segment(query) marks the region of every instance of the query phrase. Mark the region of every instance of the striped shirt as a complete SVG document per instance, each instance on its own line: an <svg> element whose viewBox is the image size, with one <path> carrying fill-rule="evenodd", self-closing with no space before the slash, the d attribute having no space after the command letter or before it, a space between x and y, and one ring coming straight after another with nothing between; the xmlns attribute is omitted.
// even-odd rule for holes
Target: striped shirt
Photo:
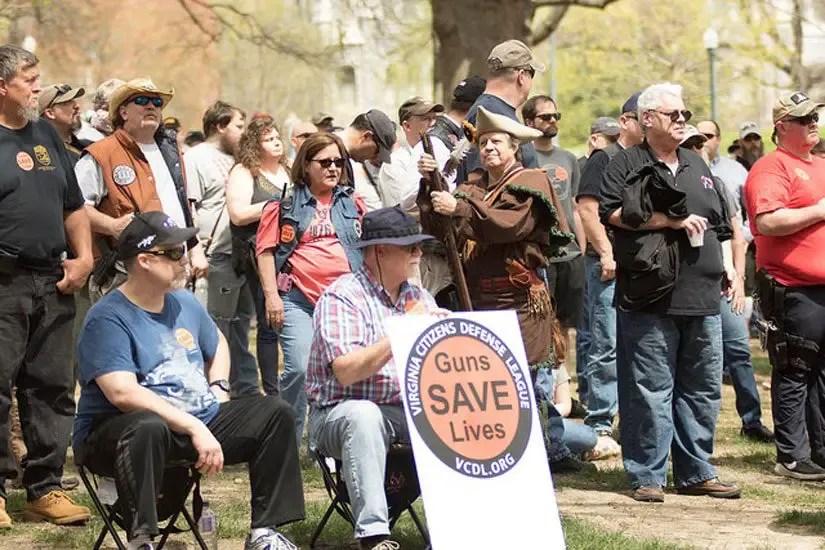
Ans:
<svg viewBox="0 0 825 550"><path fill-rule="evenodd" d="M393 315L403 315L415 303L420 303L428 310L434 310L438 307L430 293L409 282L402 283L399 299L394 303L382 285L372 275L365 265L356 272L343 275L328 287L316 304L313 320L314 331L307 373L307 392L310 405L316 408L330 407L348 399L370 400L378 404L401 404L400 389L393 360L388 361L379 371L368 378L349 386L342 385L334 375L331 364L334 360L351 352L377 343L385 334L384 319Z"/></svg>

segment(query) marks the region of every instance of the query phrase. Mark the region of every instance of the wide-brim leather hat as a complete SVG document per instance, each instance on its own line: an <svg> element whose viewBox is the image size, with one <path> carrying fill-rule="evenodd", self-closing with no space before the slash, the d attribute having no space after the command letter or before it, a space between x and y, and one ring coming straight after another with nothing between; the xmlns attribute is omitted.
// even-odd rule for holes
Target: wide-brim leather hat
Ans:
<svg viewBox="0 0 825 550"><path fill-rule="evenodd" d="M477 138L487 133L506 133L510 135L521 142L528 142L543 136L543 132L539 130L524 125L506 116L493 113L482 107L478 107L475 129Z"/></svg>
<svg viewBox="0 0 825 550"><path fill-rule="evenodd" d="M110 99L109 106L109 115L112 120L118 111L119 107L125 103L130 97L141 95L154 96L160 97L164 103L161 108L165 107L174 96L174 89L163 90L159 89L149 77L142 77L128 81L117 88L113 93Z"/></svg>

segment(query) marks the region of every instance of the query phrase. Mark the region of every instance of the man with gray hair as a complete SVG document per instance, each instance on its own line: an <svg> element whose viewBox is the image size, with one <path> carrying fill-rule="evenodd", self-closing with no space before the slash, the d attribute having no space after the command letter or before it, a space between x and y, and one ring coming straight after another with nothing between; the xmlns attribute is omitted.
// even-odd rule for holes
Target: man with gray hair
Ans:
<svg viewBox="0 0 825 550"><path fill-rule="evenodd" d="M105 81L99 85L93 98L92 111L89 121L83 124L81 128L77 133L78 138L95 142L103 139L113 133L114 131L109 114L109 102L114 91L126 82L116 78L112 78Z"/></svg>
<svg viewBox="0 0 825 550"><path fill-rule="evenodd" d="M39 62L35 55L14 45L0 46L0 164L3 168L0 172L0 298L0 397L0 527L11 527L12 521L6 511L5 479L16 474L9 455L9 416L12 388L16 387L23 436L27 449L23 480L27 495L25 517L31 520L67 524L89 520L88 508L75 505L63 491L60 483L75 409L73 372L69 358L72 354L72 325L75 315L74 293L83 286L92 268L91 233L80 190L62 139L50 123L39 118L38 97L41 92Z"/></svg>
<svg viewBox="0 0 825 550"><path fill-rule="evenodd" d="M706 163L693 152L679 147L691 114L684 106L681 86L667 83L649 86L638 98L638 117L646 138L641 144L618 152L605 170L600 191L600 216L603 223L613 226L617 278L615 297L617 312L617 371L623 462L637 501L662 502L667 481L668 453L672 451L674 484L678 493L737 499L742 491L735 485L720 481L710 461L713 450L715 428L721 401L722 340L719 301L724 272L721 242L731 238L730 218Z"/></svg>

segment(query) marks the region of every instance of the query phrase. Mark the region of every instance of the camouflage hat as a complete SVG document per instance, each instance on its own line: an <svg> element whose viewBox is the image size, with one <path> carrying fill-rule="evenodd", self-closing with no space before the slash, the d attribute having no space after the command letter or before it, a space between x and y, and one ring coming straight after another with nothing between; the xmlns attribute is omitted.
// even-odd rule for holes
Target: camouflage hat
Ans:
<svg viewBox="0 0 825 550"><path fill-rule="evenodd" d="M489 55L487 60L488 66L491 71L496 71L509 68L518 69L529 67L538 72L545 72L545 65L535 60L529 47L521 41L517 40L509 40L495 46Z"/></svg>

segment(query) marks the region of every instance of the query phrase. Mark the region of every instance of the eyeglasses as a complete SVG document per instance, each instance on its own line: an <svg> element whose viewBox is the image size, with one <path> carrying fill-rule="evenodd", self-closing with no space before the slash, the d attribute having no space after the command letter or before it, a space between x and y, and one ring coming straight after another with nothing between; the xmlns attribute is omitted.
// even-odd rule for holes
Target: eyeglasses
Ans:
<svg viewBox="0 0 825 550"><path fill-rule="evenodd" d="M530 66L526 66L524 67L520 67L518 70L524 71L526 73L532 78L536 77L535 76L536 71Z"/></svg>
<svg viewBox="0 0 825 550"><path fill-rule="evenodd" d="M342 158L338 158L334 159L312 159L313 162L318 162L323 169L329 169L333 164L336 168L340 169L344 167L346 161Z"/></svg>
<svg viewBox="0 0 825 550"><path fill-rule="evenodd" d="M703 135L709 140L713 139L719 136L715 135L717 134L708 133L704 133L701 135Z"/></svg>
<svg viewBox="0 0 825 550"><path fill-rule="evenodd" d="M550 122L555 120L557 121L561 120L562 116L561 112L555 112L557 113L552 113L536 115L535 119L536 118L546 122Z"/></svg>
<svg viewBox="0 0 825 550"><path fill-rule="evenodd" d="M786 120L789 122L794 122L804 126L810 125L812 123L819 123L819 113L815 112L808 115L801 117L795 117Z"/></svg>
<svg viewBox="0 0 825 550"><path fill-rule="evenodd" d="M654 110L655 113L661 114L669 118L672 122L676 122L679 120L680 116L684 118L684 122L687 122L691 119L692 115L691 111L687 110L682 110L664 111Z"/></svg>
<svg viewBox="0 0 825 550"><path fill-rule="evenodd" d="M406 252L410 254L412 254L417 251L421 251L422 249L422 244L420 243L415 243L409 245L401 246L402 249Z"/></svg>
<svg viewBox="0 0 825 550"><path fill-rule="evenodd" d="M155 96L138 96L133 99L134 103L140 106L145 106L151 102L156 108L160 108L163 106L163 102L162 98Z"/></svg>
<svg viewBox="0 0 825 550"><path fill-rule="evenodd" d="M182 246L176 248L164 250L149 250L141 253L149 254L156 256L162 256L166 257L172 261L178 261L182 259L186 254L187 250L186 246Z"/></svg>

